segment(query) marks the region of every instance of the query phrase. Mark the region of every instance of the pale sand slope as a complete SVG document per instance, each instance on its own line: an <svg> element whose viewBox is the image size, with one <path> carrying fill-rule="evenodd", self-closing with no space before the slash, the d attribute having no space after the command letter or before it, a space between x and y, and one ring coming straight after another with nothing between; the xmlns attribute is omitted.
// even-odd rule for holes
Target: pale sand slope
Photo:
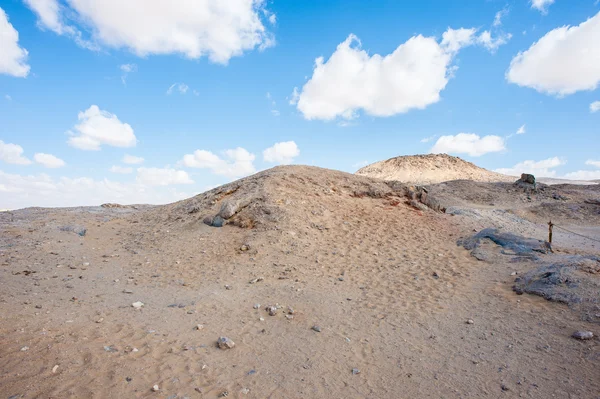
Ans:
<svg viewBox="0 0 600 399"><path fill-rule="evenodd" d="M489 171L457 157L450 156L445 154L430 154L422 155L401 156L374 163L358 170L355 174L386 180L394 180L416 184L431 184L454 180L470 180L482 182L513 182L518 178Z"/></svg>
<svg viewBox="0 0 600 399"><path fill-rule="evenodd" d="M452 215L415 211L381 181L312 167L279 167L177 204L137 211L130 209L25 210L0 214L0 383L4 397L37 398L215 398L227 391L230 398L485 398L514 397L537 398L596 398L599 391L600 347L598 340L580 342L569 337L574 330L599 328L581 320L566 307L527 295L517 296L511 291L513 270L526 271L528 264L490 264L477 261L455 243L458 237L473 232ZM219 229L202 224L203 217L216 213L223 202L235 199L251 199L233 221L253 229L227 225ZM88 227L85 238L58 228L70 223ZM214 343L223 334L237 343L232 350L219 350ZM263 307L277 303L283 306L275 316L269 316ZM283 315L288 305L296 310L291 321ZM146 304L141 311L130 307L137 300ZM161 388L159 393L150 392L155 383ZM240 251L242 244L250 245L250 251ZM320 325L320 334L310 327ZM250 284L258 276L265 280Z"/></svg>

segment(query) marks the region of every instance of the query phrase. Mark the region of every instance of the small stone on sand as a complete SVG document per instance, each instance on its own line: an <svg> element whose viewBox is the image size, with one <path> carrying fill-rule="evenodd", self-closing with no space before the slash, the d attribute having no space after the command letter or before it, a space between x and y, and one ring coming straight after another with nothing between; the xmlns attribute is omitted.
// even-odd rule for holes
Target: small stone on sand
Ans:
<svg viewBox="0 0 600 399"><path fill-rule="evenodd" d="M593 338L594 336L594 334L590 331L577 331L572 334L573 339L574 338L580 340L589 340Z"/></svg>
<svg viewBox="0 0 600 399"><path fill-rule="evenodd" d="M219 348L222 349L230 349L234 347L236 345L235 344L232 340L227 337L219 337L217 343Z"/></svg>

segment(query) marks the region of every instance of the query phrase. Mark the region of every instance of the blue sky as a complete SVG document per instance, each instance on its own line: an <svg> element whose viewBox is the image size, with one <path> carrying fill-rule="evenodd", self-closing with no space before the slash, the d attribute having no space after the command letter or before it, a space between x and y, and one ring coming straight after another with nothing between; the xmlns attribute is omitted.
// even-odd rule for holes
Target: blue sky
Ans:
<svg viewBox="0 0 600 399"><path fill-rule="evenodd" d="M307 164L352 172L367 163L407 154L446 152L464 158L486 168L512 174L528 171L541 175L579 179L600 179L600 45L600 4L594 0L573 0L371 1L305 1L207 0L202 5L160 0L4 0L0 10L0 208L96 204L104 202L162 203L176 200L278 164Z"/></svg>

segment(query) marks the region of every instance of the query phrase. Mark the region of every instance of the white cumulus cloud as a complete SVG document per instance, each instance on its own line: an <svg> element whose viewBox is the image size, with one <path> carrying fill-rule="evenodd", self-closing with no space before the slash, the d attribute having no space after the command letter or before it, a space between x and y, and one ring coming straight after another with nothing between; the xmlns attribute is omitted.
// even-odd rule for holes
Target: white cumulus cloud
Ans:
<svg viewBox="0 0 600 399"><path fill-rule="evenodd" d="M213 0L191 1L137 0L71 0L61 5L55 0L26 0L27 5L38 15L40 25L52 30L58 34L67 34L86 47L90 47L91 43L111 48L125 48L140 56L155 54L181 54L192 60L207 56L212 62L227 63L230 58L257 48L261 49L274 45L274 39L263 23L263 18L275 22L275 16L266 9L266 0ZM91 40L83 41L81 30L90 34Z"/></svg>
<svg viewBox="0 0 600 399"><path fill-rule="evenodd" d="M20 145L8 143L4 143L1 139L0 141L0 160L7 163L11 164L24 165L28 165L32 163L30 160L22 155L24 151Z"/></svg>
<svg viewBox="0 0 600 399"><path fill-rule="evenodd" d="M57 0L24 0L24 3L39 17L38 25L43 28L49 29L58 34L61 35L73 29L64 25L61 19L61 8Z"/></svg>
<svg viewBox="0 0 600 399"><path fill-rule="evenodd" d="M578 170L580 171L571 172L564 175L564 178L572 180L600 180L600 170L595 170L591 171L587 170Z"/></svg>
<svg viewBox="0 0 600 399"><path fill-rule="evenodd" d="M189 176L187 172L181 170L177 170L169 168L146 168L142 167L137 169L137 180L139 183L151 186L163 186L179 184L190 184L194 183Z"/></svg>
<svg viewBox="0 0 600 399"><path fill-rule="evenodd" d="M17 77L26 77L29 73L30 67L27 63L28 54L27 50L19 46L19 35L17 31L9 21L7 15L4 10L0 7L0 74L5 74Z"/></svg>
<svg viewBox="0 0 600 399"><path fill-rule="evenodd" d="M563 96L586 90L595 90L600 82L600 20L600 13L577 26L563 26L550 31L535 43L526 51L518 53L512 60L506 75L507 80L520 86L532 88L540 92L552 95Z"/></svg>
<svg viewBox="0 0 600 399"><path fill-rule="evenodd" d="M36 153L34 156L34 161L40 164L47 168L59 168L64 166L67 164L63 160L53 155L44 153Z"/></svg>
<svg viewBox="0 0 600 399"><path fill-rule="evenodd" d="M301 89L294 88L289 104L295 105L306 119L332 120L336 118L354 119L360 109L370 115L383 117L407 112L413 109L422 109L440 100L440 93L446 86L456 67L452 65L453 58L457 51L466 46L478 44L491 48L501 44L495 39L482 39L476 35L477 29L448 29L443 35L441 44L434 37L414 36L399 46L390 54L384 56L377 54L371 55L361 48L361 43L355 35L349 35L346 40L339 44L333 54L326 61L323 56L316 59L312 76Z"/></svg>
<svg viewBox="0 0 600 399"><path fill-rule="evenodd" d="M263 151L263 159L267 162L287 165L292 163L295 157L299 156L300 151L297 145L294 141L288 141L286 142L279 142L268 148Z"/></svg>
<svg viewBox="0 0 600 399"><path fill-rule="evenodd" d="M144 158L127 154L123 156L123 163L128 164L140 164L144 162Z"/></svg>
<svg viewBox="0 0 600 399"><path fill-rule="evenodd" d="M520 135L521 134L525 134L526 132L526 126L525 124L523 125L517 130L516 134Z"/></svg>
<svg viewBox="0 0 600 399"><path fill-rule="evenodd" d="M499 152L505 150L505 141L502 137L491 135L481 137L477 134L463 133L458 133L460 134L442 136L438 139L430 151L432 153L465 154L476 157L484 155L488 153Z"/></svg>
<svg viewBox="0 0 600 399"><path fill-rule="evenodd" d="M117 165L113 165L110 169L111 172L121 174L129 174L133 172L133 168L131 167L125 167Z"/></svg>
<svg viewBox="0 0 600 399"><path fill-rule="evenodd" d="M510 168L504 168L496 169L495 172L496 172L512 176L519 176L523 173L527 173L535 175L537 177L556 177L556 171L552 169L566 164L566 160L556 157L540 160L542 161L527 160L519 163Z"/></svg>
<svg viewBox="0 0 600 399"><path fill-rule="evenodd" d="M436 137L437 139L437 135L431 135L433 136L426 137L420 140L421 143L427 143L433 141Z"/></svg>
<svg viewBox="0 0 600 399"><path fill-rule="evenodd" d="M588 160L584 163L587 165L593 166L599 168L600 168L600 160Z"/></svg>
<svg viewBox="0 0 600 399"><path fill-rule="evenodd" d="M89 40L84 39L81 31L74 26L65 22L65 14L72 14L66 5L60 4L58 0L24 0L24 2L38 17L38 26L43 29L48 29L59 35L65 35L73 39L81 47L96 51L99 50L99 46Z"/></svg>
<svg viewBox="0 0 600 399"><path fill-rule="evenodd" d="M172 187L156 186L145 185L138 182L132 183L120 183L111 181L107 179L97 180L88 177L70 178L65 177L53 178L46 174L28 175L11 174L0 171L0 208L15 209L32 206L54 207L99 205L103 203L140 204L162 204L183 199L191 196L192 194L181 192Z"/></svg>
<svg viewBox="0 0 600 399"><path fill-rule="evenodd" d="M192 154L188 154L183 157L182 164L188 167L195 168L201 168L208 169L215 174L235 178L243 177L251 174L256 171L253 162L255 159L255 155L240 147L224 151L225 159L209 151L203 150L197 150Z"/></svg>
<svg viewBox="0 0 600 399"><path fill-rule="evenodd" d="M531 0L531 8L537 9L539 11L543 13L541 14L547 14L548 10L548 7L556 1L554 0Z"/></svg>
<svg viewBox="0 0 600 399"><path fill-rule="evenodd" d="M134 147L137 142L133 129L129 124L120 122L117 116L106 111L100 110L98 106L92 105L88 110L78 113L79 124L74 126L73 131L68 132L71 136L68 141L68 144L76 148L84 150L100 150L102 145L107 145L117 147Z"/></svg>
<svg viewBox="0 0 600 399"><path fill-rule="evenodd" d="M600 101L596 101L591 103L589 109L590 107L590 112L593 113L600 111Z"/></svg>

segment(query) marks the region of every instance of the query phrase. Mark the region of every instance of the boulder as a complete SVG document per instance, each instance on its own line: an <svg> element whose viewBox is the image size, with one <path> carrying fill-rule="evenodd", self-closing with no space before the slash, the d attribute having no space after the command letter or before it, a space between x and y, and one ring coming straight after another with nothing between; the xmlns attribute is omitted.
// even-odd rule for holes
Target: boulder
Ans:
<svg viewBox="0 0 600 399"><path fill-rule="evenodd" d="M536 180L534 175L530 174L525 174L524 172L521 176L520 181L525 183L534 185L536 184Z"/></svg>

